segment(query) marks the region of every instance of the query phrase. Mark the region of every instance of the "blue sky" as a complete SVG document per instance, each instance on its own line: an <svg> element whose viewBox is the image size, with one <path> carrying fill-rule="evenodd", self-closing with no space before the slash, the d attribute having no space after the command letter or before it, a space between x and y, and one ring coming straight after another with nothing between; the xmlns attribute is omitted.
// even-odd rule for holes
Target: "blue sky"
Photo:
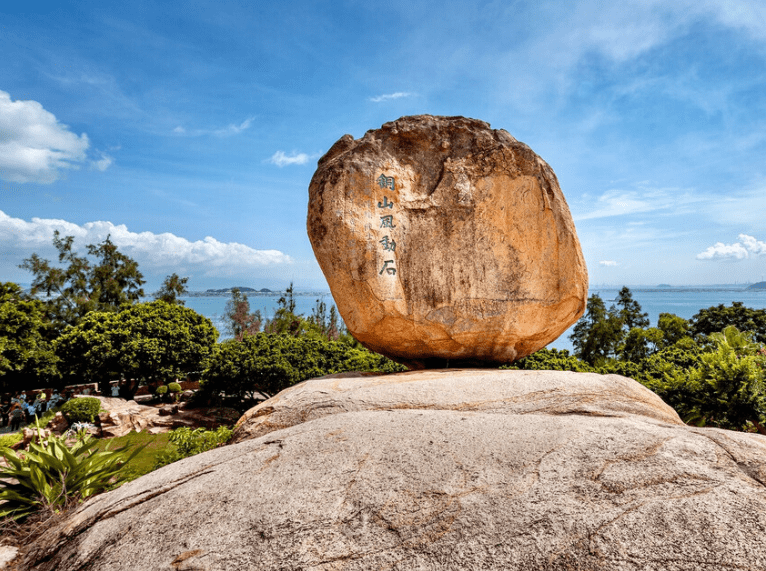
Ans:
<svg viewBox="0 0 766 571"><path fill-rule="evenodd" d="M593 284L696 284L758 281L766 274L766 5L760 1L683 0L440 2L407 1L181 2L105 2L3 3L0 13L0 279L29 283L30 275L16 266L34 251L52 259L51 235L56 228L83 247L110 234L121 250L137 260L152 292L170 272L190 277L191 290L238 285L269 287L327 288L306 236L307 188L318 159L345 132L357 137L405 114L462 115L484 120L527 143L554 168L572 212Z"/></svg>

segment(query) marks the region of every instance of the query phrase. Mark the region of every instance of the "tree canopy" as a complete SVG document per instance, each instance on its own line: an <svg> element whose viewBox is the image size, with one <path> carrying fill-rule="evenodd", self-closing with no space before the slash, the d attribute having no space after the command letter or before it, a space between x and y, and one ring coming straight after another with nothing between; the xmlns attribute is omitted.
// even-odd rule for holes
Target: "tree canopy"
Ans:
<svg viewBox="0 0 766 571"><path fill-rule="evenodd" d="M87 257L77 255L74 249L74 236L62 237L57 229L54 233L53 244L58 252L58 261L63 267L53 266L49 260L40 258L35 252L19 266L33 273L32 295L42 292L49 298L44 301L53 322L75 325L83 316L92 311L118 311L123 305L137 302L144 294L141 286L145 283L136 261L119 252L109 235L102 243L87 245L88 255L96 259L91 263Z"/></svg>
<svg viewBox="0 0 766 571"><path fill-rule="evenodd" d="M181 278L175 272L165 278L161 287L154 295L154 299L163 301L167 303L182 305L185 305L185 301L181 300L179 297L189 292L186 285L189 279L188 277Z"/></svg>
<svg viewBox="0 0 766 571"><path fill-rule="evenodd" d="M130 382L123 384L126 393L134 392L140 382L159 383L202 370L215 345L218 333L210 320L187 308L162 301L153 301L129 306L118 313L106 312L92 312L85 316L78 325L67 329L57 341L56 347L64 374L71 379L82 379L101 383L102 391L108 390L109 381L124 379Z"/></svg>
<svg viewBox="0 0 766 571"><path fill-rule="evenodd" d="M690 331L692 335L702 338L716 332L720 332L729 325L735 326L741 332L752 332L755 340L761 343L766 343L766 309L754 309L746 307L742 302L732 302L731 306L727 307L723 304L700 310L690 321Z"/></svg>
<svg viewBox="0 0 766 571"><path fill-rule="evenodd" d="M231 299L227 301L224 312L227 330L237 341L241 341L245 335L253 335L259 332L263 321L261 313L258 309L251 313L249 300L245 294L241 292L239 288L233 288L231 291Z"/></svg>
<svg viewBox="0 0 766 571"><path fill-rule="evenodd" d="M402 366L380 355L367 350L354 348L343 342L323 340L317 337L260 333L244 336L241 342L231 339L218 344L203 375L201 385L205 393L212 396L228 396L235 407L245 405L260 394L268 397L298 382L311 378L347 371L372 371L389 372L406 370Z"/></svg>
<svg viewBox="0 0 766 571"><path fill-rule="evenodd" d="M57 358L48 339L49 335L48 331L49 325L45 319L45 309L42 303L25 295L16 283L0 283L0 392L16 392L35 385L39 386L44 384L53 385L58 379Z"/></svg>

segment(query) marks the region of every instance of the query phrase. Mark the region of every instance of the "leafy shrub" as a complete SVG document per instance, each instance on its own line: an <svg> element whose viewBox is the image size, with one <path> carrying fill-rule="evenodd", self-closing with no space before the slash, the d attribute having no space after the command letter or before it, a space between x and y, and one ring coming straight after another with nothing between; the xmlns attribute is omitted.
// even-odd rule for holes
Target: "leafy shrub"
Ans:
<svg viewBox="0 0 766 571"><path fill-rule="evenodd" d="M386 372L405 371L405 367L371 351L352 347L345 343L303 336L277 335L259 333L255 335L246 335L241 341L227 340L217 345L205 371L200 386L204 394L215 397L226 395L232 399L230 406L241 409L246 409L253 405L249 401L265 396L269 397L286 388L307 379L348 371L369 371Z"/></svg>
<svg viewBox="0 0 766 571"><path fill-rule="evenodd" d="M75 398L68 401L61 407L61 411L66 417L70 424L77 422L84 422L93 423L100 410L100 401L93 397L81 397Z"/></svg>
<svg viewBox="0 0 766 571"><path fill-rule="evenodd" d="M549 349L545 348L508 365L504 365L499 368L504 369L541 370L557 370L581 372L593 372L594 369L587 363L574 356L570 355L568 350Z"/></svg>
<svg viewBox="0 0 766 571"><path fill-rule="evenodd" d="M175 450L158 453L155 469L181 459L201 453L226 444L231 438L233 430L223 425L214 430L207 430L203 428L191 429L186 427L178 428L170 433L169 442L175 445Z"/></svg>
<svg viewBox="0 0 766 571"><path fill-rule="evenodd" d="M160 397L165 396L168 392L168 386L166 385L161 385L155 390L155 394Z"/></svg>
<svg viewBox="0 0 766 571"><path fill-rule="evenodd" d="M182 392L182 388L180 384L176 382L172 382L167 385L167 386L170 393L178 393Z"/></svg>
<svg viewBox="0 0 766 571"><path fill-rule="evenodd" d="M127 452L128 445L113 451L107 449L97 452L92 450L97 443L95 439L87 438L79 439L69 447L64 438L51 435L46 438L41 437L41 425L37 422L38 441L30 443L28 452L16 452L8 448L0 449L0 455L4 457L9 466L0 468L0 518L19 520L44 507L62 506L73 500L84 499L101 492L122 481L121 468L143 448L138 446L131 454Z"/></svg>
<svg viewBox="0 0 766 571"><path fill-rule="evenodd" d="M15 433L7 434L0 435L0 449L11 446L16 443L22 440L23 437L20 431Z"/></svg>

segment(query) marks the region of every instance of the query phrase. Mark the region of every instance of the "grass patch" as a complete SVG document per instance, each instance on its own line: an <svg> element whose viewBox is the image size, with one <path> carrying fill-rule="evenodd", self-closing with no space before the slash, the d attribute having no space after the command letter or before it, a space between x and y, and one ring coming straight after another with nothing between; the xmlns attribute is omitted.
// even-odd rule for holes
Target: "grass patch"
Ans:
<svg viewBox="0 0 766 571"><path fill-rule="evenodd" d="M126 481L130 481L152 471L156 463L158 454L165 452L172 452L177 447L169 441L170 433L165 433L153 435L145 431L133 432L121 437L99 440L95 450L103 450L109 444L110 451L129 443L132 447L147 443L146 447L124 467L126 474Z"/></svg>

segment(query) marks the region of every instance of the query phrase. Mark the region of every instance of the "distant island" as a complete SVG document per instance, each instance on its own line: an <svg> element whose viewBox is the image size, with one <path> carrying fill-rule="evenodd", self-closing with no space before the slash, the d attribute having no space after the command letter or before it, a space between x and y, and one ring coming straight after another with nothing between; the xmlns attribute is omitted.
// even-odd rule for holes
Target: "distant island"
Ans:
<svg viewBox="0 0 766 571"><path fill-rule="evenodd" d="M746 290L766 290L766 281L761 281L763 282L758 282L751 285L746 288Z"/></svg>
<svg viewBox="0 0 766 571"><path fill-rule="evenodd" d="M655 287L659 288L669 288L674 287L669 284L660 284Z"/></svg>
<svg viewBox="0 0 766 571"><path fill-rule="evenodd" d="M230 296L232 291L236 287L228 287L230 288L210 289L202 291L188 291L181 297L226 297ZM241 286L237 288L241 293L251 297L260 297L258 296L269 297L284 295L284 290L272 290L268 288L263 288L259 290L249 287ZM314 297L323 297L330 294L328 291L294 291L292 296L299 297L309 296Z"/></svg>
<svg viewBox="0 0 766 571"><path fill-rule="evenodd" d="M260 290L256 290L253 288L240 286L238 287L233 287L218 289L207 289L206 293L216 294L225 293L230 293L232 290L237 289L241 292L246 293L251 293L259 291L266 293L266 292L271 293L271 290L264 288Z"/></svg>

